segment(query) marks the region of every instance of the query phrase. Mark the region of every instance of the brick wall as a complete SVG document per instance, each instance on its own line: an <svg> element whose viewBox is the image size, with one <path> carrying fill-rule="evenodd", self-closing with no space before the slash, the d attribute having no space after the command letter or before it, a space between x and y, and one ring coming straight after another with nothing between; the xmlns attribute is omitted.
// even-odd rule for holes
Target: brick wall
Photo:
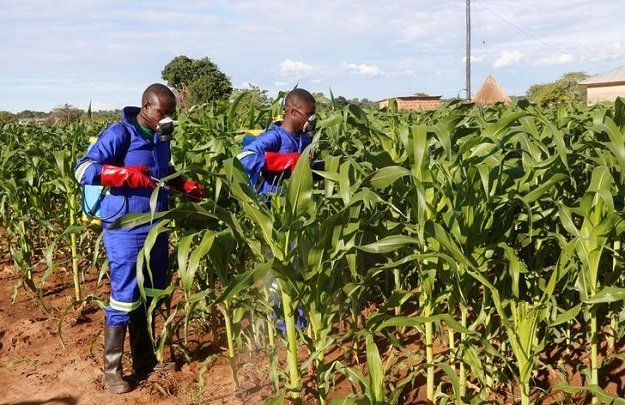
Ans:
<svg viewBox="0 0 625 405"><path fill-rule="evenodd" d="M396 98L398 108L404 110L434 110L439 107L442 103L441 98L430 97L421 99L421 98L412 97L410 98ZM383 108L388 106L389 101L390 100L386 99L379 102L379 108Z"/></svg>

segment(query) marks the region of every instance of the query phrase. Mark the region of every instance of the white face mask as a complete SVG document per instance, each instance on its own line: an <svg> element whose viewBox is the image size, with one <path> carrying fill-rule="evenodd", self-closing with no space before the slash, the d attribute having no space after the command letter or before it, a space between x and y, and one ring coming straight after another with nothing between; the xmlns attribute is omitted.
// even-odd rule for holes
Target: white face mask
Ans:
<svg viewBox="0 0 625 405"><path fill-rule="evenodd" d="M317 119L316 114L312 114L305 123L303 127L302 132L307 133L313 133L315 130L317 122Z"/></svg>
<svg viewBox="0 0 625 405"><path fill-rule="evenodd" d="M170 117L166 117L159 121L156 130L159 137L159 141L163 142L171 140L176 122Z"/></svg>

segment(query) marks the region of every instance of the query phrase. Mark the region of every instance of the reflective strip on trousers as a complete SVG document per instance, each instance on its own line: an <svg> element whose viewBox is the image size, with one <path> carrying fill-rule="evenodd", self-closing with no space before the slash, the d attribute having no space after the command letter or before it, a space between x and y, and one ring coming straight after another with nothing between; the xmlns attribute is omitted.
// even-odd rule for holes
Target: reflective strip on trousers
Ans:
<svg viewBox="0 0 625 405"><path fill-rule="evenodd" d="M141 307L142 303L140 299L130 303L117 301L111 297L109 303L109 307L116 310L129 313Z"/></svg>

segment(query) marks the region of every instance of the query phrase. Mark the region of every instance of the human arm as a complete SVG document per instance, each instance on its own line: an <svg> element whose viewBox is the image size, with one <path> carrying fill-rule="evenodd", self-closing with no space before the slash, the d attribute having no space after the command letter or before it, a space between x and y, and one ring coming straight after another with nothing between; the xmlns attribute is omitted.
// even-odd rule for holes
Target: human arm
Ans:
<svg viewBox="0 0 625 405"><path fill-rule="evenodd" d="M270 131L258 136L255 140L244 147L237 157L248 174L252 185L255 186L260 178L262 172L265 168L266 163L265 154L267 152L278 151L281 144L279 136L275 131Z"/></svg>
<svg viewBox="0 0 625 405"><path fill-rule="evenodd" d="M133 188L140 188L145 187L154 188L156 184L151 180L149 169L142 165L123 167L123 158L127 151L129 143L129 136L123 124L115 124L104 131L81 159L77 162L74 173L77 181L82 184L120 187L125 186Z"/></svg>

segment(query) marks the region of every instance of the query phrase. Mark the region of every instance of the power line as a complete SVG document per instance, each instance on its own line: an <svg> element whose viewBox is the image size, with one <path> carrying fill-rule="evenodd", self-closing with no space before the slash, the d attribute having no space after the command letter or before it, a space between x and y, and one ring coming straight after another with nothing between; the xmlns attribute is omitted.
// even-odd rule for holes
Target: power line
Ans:
<svg viewBox="0 0 625 405"><path fill-rule="evenodd" d="M583 59L576 55L572 52L565 50L546 41L536 36L519 26L509 21L491 9L487 7L482 4L481 7L488 12L489 12L505 23L531 38L553 49L563 53L571 55L577 59L581 61ZM583 61L593 63L604 67L609 68L610 66L598 61Z"/></svg>

